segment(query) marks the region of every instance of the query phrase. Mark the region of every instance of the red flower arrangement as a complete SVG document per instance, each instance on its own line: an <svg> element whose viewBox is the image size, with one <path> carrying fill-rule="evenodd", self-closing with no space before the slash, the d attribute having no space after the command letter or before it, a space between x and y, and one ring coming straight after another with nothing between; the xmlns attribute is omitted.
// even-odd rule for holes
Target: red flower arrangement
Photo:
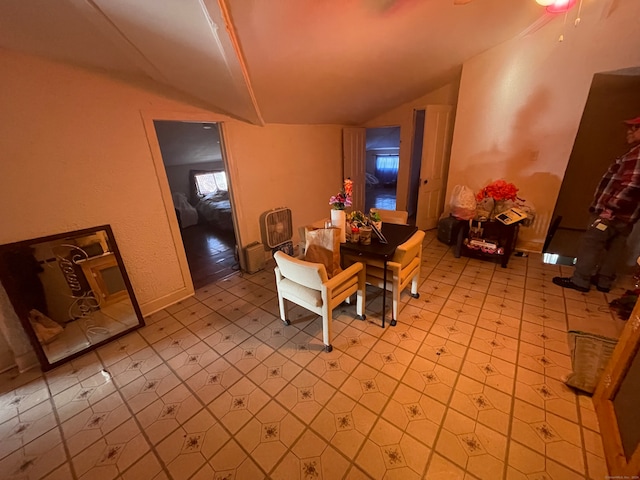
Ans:
<svg viewBox="0 0 640 480"><path fill-rule="evenodd" d="M515 201L517 197L518 188L512 183L508 183L504 180L497 180L487 185L478 192L475 199L479 202L486 198L492 198L496 201L510 200Z"/></svg>

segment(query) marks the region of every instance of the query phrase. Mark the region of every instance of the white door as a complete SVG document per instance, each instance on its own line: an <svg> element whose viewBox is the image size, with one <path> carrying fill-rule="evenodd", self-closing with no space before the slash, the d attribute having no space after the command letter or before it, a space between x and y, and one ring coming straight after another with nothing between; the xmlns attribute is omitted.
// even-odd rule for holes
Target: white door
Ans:
<svg viewBox="0 0 640 480"><path fill-rule="evenodd" d="M453 107L448 105L428 105L425 110L425 117L422 156L421 160L420 179L416 219L416 225L419 229L426 230L436 228L440 216L444 209L444 199L449 160L449 149Z"/></svg>
<svg viewBox="0 0 640 480"><path fill-rule="evenodd" d="M365 203L365 180L366 136L366 128L360 128L350 127L343 129L343 170L344 178L350 178L353 182L352 209L357 210L364 211Z"/></svg>

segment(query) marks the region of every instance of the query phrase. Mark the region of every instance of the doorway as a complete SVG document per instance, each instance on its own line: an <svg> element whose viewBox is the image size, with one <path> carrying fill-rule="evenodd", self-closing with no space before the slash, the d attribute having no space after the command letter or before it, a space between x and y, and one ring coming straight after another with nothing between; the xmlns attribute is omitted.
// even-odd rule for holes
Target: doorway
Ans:
<svg viewBox="0 0 640 480"><path fill-rule="evenodd" d="M153 120L154 125L182 239L194 287L198 289L227 276L239 269L236 252L237 241L235 235L231 203L228 188L228 178L221 145L219 124L212 122L190 122Z"/></svg>
<svg viewBox="0 0 640 480"><path fill-rule="evenodd" d="M399 164L400 126L389 126L391 127L366 128L365 186L365 211L369 212L371 208L390 210L396 210L396 196Z"/></svg>

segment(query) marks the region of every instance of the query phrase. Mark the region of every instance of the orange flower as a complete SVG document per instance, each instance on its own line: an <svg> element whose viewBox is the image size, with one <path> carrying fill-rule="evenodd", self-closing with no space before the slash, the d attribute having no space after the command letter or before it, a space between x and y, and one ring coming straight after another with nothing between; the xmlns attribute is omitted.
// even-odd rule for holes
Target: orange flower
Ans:
<svg viewBox="0 0 640 480"><path fill-rule="evenodd" d="M347 196L351 196L352 194L353 184L352 180L349 179L351 178L346 178L348 179L344 180L344 190Z"/></svg>
<svg viewBox="0 0 640 480"><path fill-rule="evenodd" d="M352 205L352 186L353 182L349 179L345 179L342 190L336 195L330 197L329 205L332 205L333 209L342 210Z"/></svg>
<svg viewBox="0 0 640 480"><path fill-rule="evenodd" d="M504 180L501 179L493 182L486 186L477 193L476 198L477 201L481 201L485 198L492 198L497 201L510 200L516 200L518 189L513 183L508 183Z"/></svg>

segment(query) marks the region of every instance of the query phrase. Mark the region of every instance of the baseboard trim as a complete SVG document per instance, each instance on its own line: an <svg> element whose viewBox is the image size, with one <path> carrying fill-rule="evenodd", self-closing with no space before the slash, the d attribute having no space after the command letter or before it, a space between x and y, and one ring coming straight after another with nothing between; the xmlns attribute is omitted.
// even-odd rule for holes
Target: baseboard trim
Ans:
<svg viewBox="0 0 640 480"><path fill-rule="evenodd" d="M144 304L140 304L141 311L144 317L146 317L188 298L195 294L194 290L186 287L172 293Z"/></svg>

